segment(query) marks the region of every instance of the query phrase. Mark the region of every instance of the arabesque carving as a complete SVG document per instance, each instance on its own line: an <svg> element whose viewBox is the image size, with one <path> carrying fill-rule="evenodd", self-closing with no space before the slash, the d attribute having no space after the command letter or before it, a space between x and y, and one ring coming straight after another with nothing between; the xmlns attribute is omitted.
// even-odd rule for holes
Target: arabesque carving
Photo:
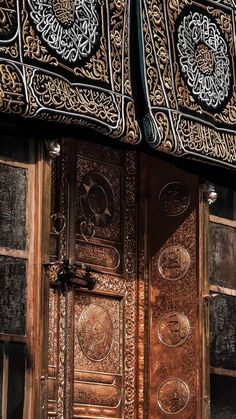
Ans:
<svg viewBox="0 0 236 419"><path fill-rule="evenodd" d="M117 150L97 144L81 141L74 144L77 148L75 166L76 175L75 190L71 197L76 211L72 219L76 226L75 237L72 246L78 249L75 255L75 262L70 266L73 273L82 277L86 274L86 266L91 263L90 275L96 283L94 291L67 285L62 286L58 280L58 272L66 255L70 248L65 242L68 227L66 194L67 186L67 171L69 154L66 150L67 142L62 145L62 153L58 160L53 162L52 214L63 213L67 220L66 227L56 234L52 225L51 232L52 239L59 240L58 246L51 246L52 262L45 265L45 278L50 287L49 306L49 333L48 416L62 418L72 413L77 417L94 417L95 413L103 417L136 417L136 395L135 391L137 356L136 349L137 301L136 244L136 174L135 153ZM84 238L79 229L80 221L92 215L96 228L95 234L89 241ZM114 265L108 267L101 264L101 258L111 257L107 252L112 250L115 256ZM127 199L121 199L121 191L125 191ZM100 252L93 251L100 247Z"/></svg>

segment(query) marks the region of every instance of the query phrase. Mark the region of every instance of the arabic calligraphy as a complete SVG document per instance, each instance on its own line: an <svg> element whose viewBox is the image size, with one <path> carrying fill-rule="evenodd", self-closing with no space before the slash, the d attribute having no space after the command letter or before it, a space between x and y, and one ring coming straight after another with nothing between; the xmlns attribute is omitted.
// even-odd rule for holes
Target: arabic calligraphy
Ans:
<svg viewBox="0 0 236 419"><path fill-rule="evenodd" d="M30 86L39 103L43 106L49 109L55 109L61 111L91 116L91 114L95 118L113 126L116 126L118 119L118 110L115 103L114 97L106 92L91 88L83 88L75 85L71 85L64 79L44 74L39 71L35 71Z"/></svg>
<svg viewBox="0 0 236 419"><path fill-rule="evenodd" d="M61 24L66 27L68 27L72 24L73 24L75 16L75 6L73 0L52 0L52 7L56 17Z"/></svg>
<svg viewBox="0 0 236 419"><path fill-rule="evenodd" d="M232 132L230 133L217 131L213 128L204 124L198 123L186 118L181 117L177 127L177 131L179 136L180 143L183 150L186 151L211 157L231 164L235 164L236 160L236 136Z"/></svg>
<svg viewBox="0 0 236 419"><path fill-rule="evenodd" d="M25 110L25 94L23 82L19 72L15 66L8 64L0 63L0 111L11 113L22 114Z"/></svg>
<svg viewBox="0 0 236 419"><path fill-rule="evenodd" d="M47 44L51 48L61 57L68 62L75 63L90 56L96 44L98 37L98 33L99 19L97 11L97 0L45 0L29 0L31 11L30 15L36 26L38 32L40 33L42 38Z"/></svg>
<svg viewBox="0 0 236 419"><path fill-rule="evenodd" d="M112 322L109 313L103 307L96 304L91 304L83 309L79 319L77 330L77 335L80 346L86 357L94 361L100 361L107 357L111 349L114 337L113 328Z"/></svg>
<svg viewBox="0 0 236 419"><path fill-rule="evenodd" d="M189 389L186 383L179 379L170 378L162 383L158 391L158 402L159 406L165 413L170 414L174 414L178 413L183 410L186 406L188 402L189 398Z"/></svg>
<svg viewBox="0 0 236 419"><path fill-rule="evenodd" d="M183 344L187 339L190 333L190 326L189 322L187 318L183 313L175 312L171 312L165 314L160 320L157 327L157 334L159 339L165 346L169 347L174 348Z"/></svg>
<svg viewBox="0 0 236 419"><path fill-rule="evenodd" d="M169 246L162 251L159 257L158 264L158 269L163 278L170 280L177 280L183 277L187 272L189 268L190 264L190 257L188 252L182 246L177 245L173 246Z"/></svg>
<svg viewBox="0 0 236 419"><path fill-rule="evenodd" d="M196 48L195 54L196 62L197 66L202 73L208 75L212 75L214 70L214 55L212 51L210 50L208 46L202 43L199 43Z"/></svg>
<svg viewBox="0 0 236 419"><path fill-rule="evenodd" d="M30 117L91 128L102 134L115 138L121 138L125 142L135 143L139 141L141 134L137 123L131 85L130 62L130 20L131 6L128 0L16 0L0 0L0 55L10 67L0 67L0 76L4 73L4 83L0 78L0 110L7 112L14 112ZM14 60L17 64L13 66L14 70L5 82ZM13 92L11 86L14 85L21 90Z"/></svg>
<svg viewBox="0 0 236 419"><path fill-rule="evenodd" d="M15 1L13 0L0 0L0 38L3 39L9 39L13 36L16 29L16 21L17 17Z"/></svg>
<svg viewBox="0 0 236 419"><path fill-rule="evenodd" d="M5 55L10 55L11 58L17 58L18 56L18 44L15 42L14 44L9 46L5 45L1 45L0 48L0 53L7 54Z"/></svg>
<svg viewBox="0 0 236 419"><path fill-rule="evenodd" d="M177 30L178 39L177 46L177 52L180 66L183 76L196 99L208 106L215 109L220 105L228 98L231 81L231 73L227 45L224 39L216 25L209 17L198 12L194 12L190 11L188 15L183 18Z"/></svg>
<svg viewBox="0 0 236 419"><path fill-rule="evenodd" d="M160 208L162 212L168 216L178 216L184 213L189 206L190 200L190 194L185 185L180 182L170 182L163 187L160 192L159 196Z"/></svg>

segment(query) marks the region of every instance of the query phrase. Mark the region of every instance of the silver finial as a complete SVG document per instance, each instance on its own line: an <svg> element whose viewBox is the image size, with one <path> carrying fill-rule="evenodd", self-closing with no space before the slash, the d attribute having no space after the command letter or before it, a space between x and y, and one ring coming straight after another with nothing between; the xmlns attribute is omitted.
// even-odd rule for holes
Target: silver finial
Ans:
<svg viewBox="0 0 236 419"><path fill-rule="evenodd" d="M206 182L205 185L205 194L208 204L211 205L217 201L218 195L216 191L215 186L214 184L210 182Z"/></svg>
<svg viewBox="0 0 236 419"><path fill-rule="evenodd" d="M45 140L46 149L47 149L50 158L55 158L60 156L61 147L58 141L54 139L55 140Z"/></svg>

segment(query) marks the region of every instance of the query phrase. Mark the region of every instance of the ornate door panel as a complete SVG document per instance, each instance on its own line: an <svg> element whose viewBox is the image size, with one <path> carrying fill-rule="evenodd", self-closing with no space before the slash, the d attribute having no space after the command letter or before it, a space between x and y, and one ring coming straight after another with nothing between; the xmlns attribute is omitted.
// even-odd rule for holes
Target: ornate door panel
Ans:
<svg viewBox="0 0 236 419"><path fill-rule="evenodd" d="M200 318L201 302L199 284L199 215L198 202L199 186L197 177L189 174L165 162L152 159L149 163L150 171L149 175L150 189L150 219L149 230L150 246L149 250L151 278L149 294L149 323L148 356L149 363L148 376L149 387L148 396L148 419L167 418L174 414L177 419L202 418L200 411L200 359L201 355Z"/></svg>
<svg viewBox="0 0 236 419"><path fill-rule="evenodd" d="M51 263L47 266L46 275L50 283L49 299L48 388L48 418L134 418L136 406L135 394L136 336L136 297L137 293L136 274L135 190L135 154L81 141L75 142L68 140L62 145L63 153L59 161L53 161L51 249ZM66 265L62 266L64 259L70 260Z"/></svg>

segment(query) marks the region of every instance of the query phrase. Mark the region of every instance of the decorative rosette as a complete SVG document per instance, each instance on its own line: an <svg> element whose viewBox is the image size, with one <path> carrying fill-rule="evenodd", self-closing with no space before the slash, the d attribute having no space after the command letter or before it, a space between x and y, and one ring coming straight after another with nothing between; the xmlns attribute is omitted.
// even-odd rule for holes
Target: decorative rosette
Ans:
<svg viewBox="0 0 236 419"><path fill-rule="evenodd" d="M32 11L30 14L43 40L65 60L72 63L75 63L89 56L97 43L99 20L96 7L97 3L96 0L67 0L48 0L44 1L40 0L28 0Z"/></svg>
<svg viewBox="0 0 236 419"><path fill-rule="evenodd" d="M221 105L226 100L229 95L231 80L230 62L227 45L220 31L215 24L209 17L198 12L190 11L182 20L177 29L177 50L179 63L182 74L195 99L199 101L206 106L214 109Z"/></svg>

